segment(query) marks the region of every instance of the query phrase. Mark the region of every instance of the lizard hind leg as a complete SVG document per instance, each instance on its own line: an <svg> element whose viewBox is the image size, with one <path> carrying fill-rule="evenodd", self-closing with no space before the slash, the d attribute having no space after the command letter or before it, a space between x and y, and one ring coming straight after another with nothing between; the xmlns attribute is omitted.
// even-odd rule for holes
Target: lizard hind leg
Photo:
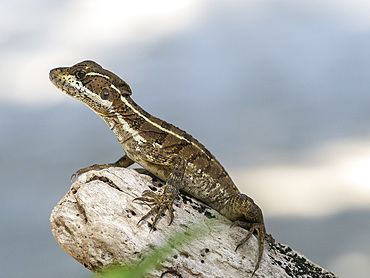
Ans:
<svg viewBox="0 0 370 278"><path fill-rule="evenodd" d="M242 245L250 239L253 233L257 233L258 247L258 253L257 262L253 272L252 277L258 269L261 261L264 249L264 242L266 237L267 237L261 209L254 202L251 198L243 194L238 194L231 199L230 207L231 207L235 217L237 220L230 226L238 226L248 230L248 233L244 239L237 245L236 250Z"/></svg>
<svg viewBox="0 0 370 278"><path fill-rule="evenodd" d="M263 223L250 223L242 221L235 221L232 225L233 228L233 226L237 226L248 229L248 233L247 236L240 241L235 250L235 251L242 245L249 240L249 239L253 234L255 232L257 233L258 247L258 255L257 262L253 271L252 276L253 276L258 269L260 265L262 258L264 247L264 240L266 235L265 226Z"/></svg>

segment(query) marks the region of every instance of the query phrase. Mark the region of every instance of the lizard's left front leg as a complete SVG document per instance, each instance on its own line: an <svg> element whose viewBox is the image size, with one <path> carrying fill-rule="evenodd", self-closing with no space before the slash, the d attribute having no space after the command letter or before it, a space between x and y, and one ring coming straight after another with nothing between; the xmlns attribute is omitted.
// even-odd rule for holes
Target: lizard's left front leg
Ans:
<svg viewBox="0 0 370 278"><path fill-rule="evenodd" d="M139 200L149 204L155 204L148 213L141 218L138 224L152 214L156 212L156 215L153 221L151 229L153 229L162 213L168 210L170 214L170 221L169 225L172 223L174 215L173 214L173 209L172 205L180 190L186 166L186 161L178 159L179 160L175 167L170 174L165 185L163 194L159 195L150 190L145 190L142 194L142 196L134 199L134 200Z"/></svg>

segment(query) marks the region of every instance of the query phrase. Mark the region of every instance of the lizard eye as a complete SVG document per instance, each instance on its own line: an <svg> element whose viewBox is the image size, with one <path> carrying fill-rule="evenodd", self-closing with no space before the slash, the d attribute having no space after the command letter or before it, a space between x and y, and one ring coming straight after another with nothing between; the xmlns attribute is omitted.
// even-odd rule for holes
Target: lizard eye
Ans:
<svg viewBox="0 0 370 278"><path fill-rule="evenodd" d="M83 71L77 71L75 74L76 78L81 80L82 79L86 76L86 73Z"/></svg>
<svg viewBox="0 0 370 278"><path fill-rule="evenodd" d="M110 93L108 89L104 88L101 92L100 96L103 100L107 100L109 97Z"/></svg>

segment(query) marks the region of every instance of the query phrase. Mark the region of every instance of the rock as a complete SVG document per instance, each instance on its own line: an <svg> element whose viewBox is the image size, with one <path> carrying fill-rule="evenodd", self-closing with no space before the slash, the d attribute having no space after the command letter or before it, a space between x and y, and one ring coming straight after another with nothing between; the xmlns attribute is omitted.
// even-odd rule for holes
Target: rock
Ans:
<svg viewBox="0 0 370 278"><path fill-rule="evenodd" d="M75 259L93 272L97 273L113 264L125 265L143 263L143 259L161 246L165 246L169 239L175 237L180 244L171 243L168 253L163 253L164 258L146 272L145 277L250 277L256 264L258 248L257 239L253 236L235 252L236 245L246 236L247 231L239 227L230 228L231 222L206 205L187 195L180 194L174 204L174 220L170 227L168 211L158 222L155 229L151 232L151 217L137 225L138 221L149 211L149 206L137 201L132 202L133 198L140 197L143 191L149 189L160 192L163 186L162 182L148 175L140 174L136 170L120 168L111 168L99 171L91 171L81 175L71 187L69 191L55 207L51 213L50 222L53 235L62 248ZM259 268L253 277L337 277L311 262L302 255L285 245L266 241L264 254Z"/></svg>

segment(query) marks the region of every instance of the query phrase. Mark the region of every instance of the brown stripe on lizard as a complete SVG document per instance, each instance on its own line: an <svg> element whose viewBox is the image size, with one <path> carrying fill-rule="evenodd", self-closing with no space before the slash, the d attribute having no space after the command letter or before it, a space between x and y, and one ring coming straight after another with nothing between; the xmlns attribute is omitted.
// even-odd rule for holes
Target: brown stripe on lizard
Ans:
<svg viewBox="0 0 370 278"><path fill-rule="evenodd" d="M206 148L190 135L178 128L147 113L131 99L131 90L128 84L116 75L105 69L93 61L83 61L71 67L56 68L50 71L50 80L57 88L88 106L105 121L114 133L126 154L115 163L99 165L96 164L79 170L71 178L90 170L101 169L113 166L120 167L127 167L136 162L166 183L163 195L158 195L150 190L143 191L142 197L134 199L143 201L154 205L151 209L139 222L151 215L156 214L152 226L154 228L161 214L168 209L172 223L173 217L173 211L172 204L178 193L182 191L200 200L233 221L233 226L239 226L249 230L247 236L237 245L236 249L250 238L253 233L257 234L259 248L257 261L252 275L256 272L260 264L264 248L264 240L271 237L266 234L262 211L251 198L240 192L224 168Z"/></svg>

